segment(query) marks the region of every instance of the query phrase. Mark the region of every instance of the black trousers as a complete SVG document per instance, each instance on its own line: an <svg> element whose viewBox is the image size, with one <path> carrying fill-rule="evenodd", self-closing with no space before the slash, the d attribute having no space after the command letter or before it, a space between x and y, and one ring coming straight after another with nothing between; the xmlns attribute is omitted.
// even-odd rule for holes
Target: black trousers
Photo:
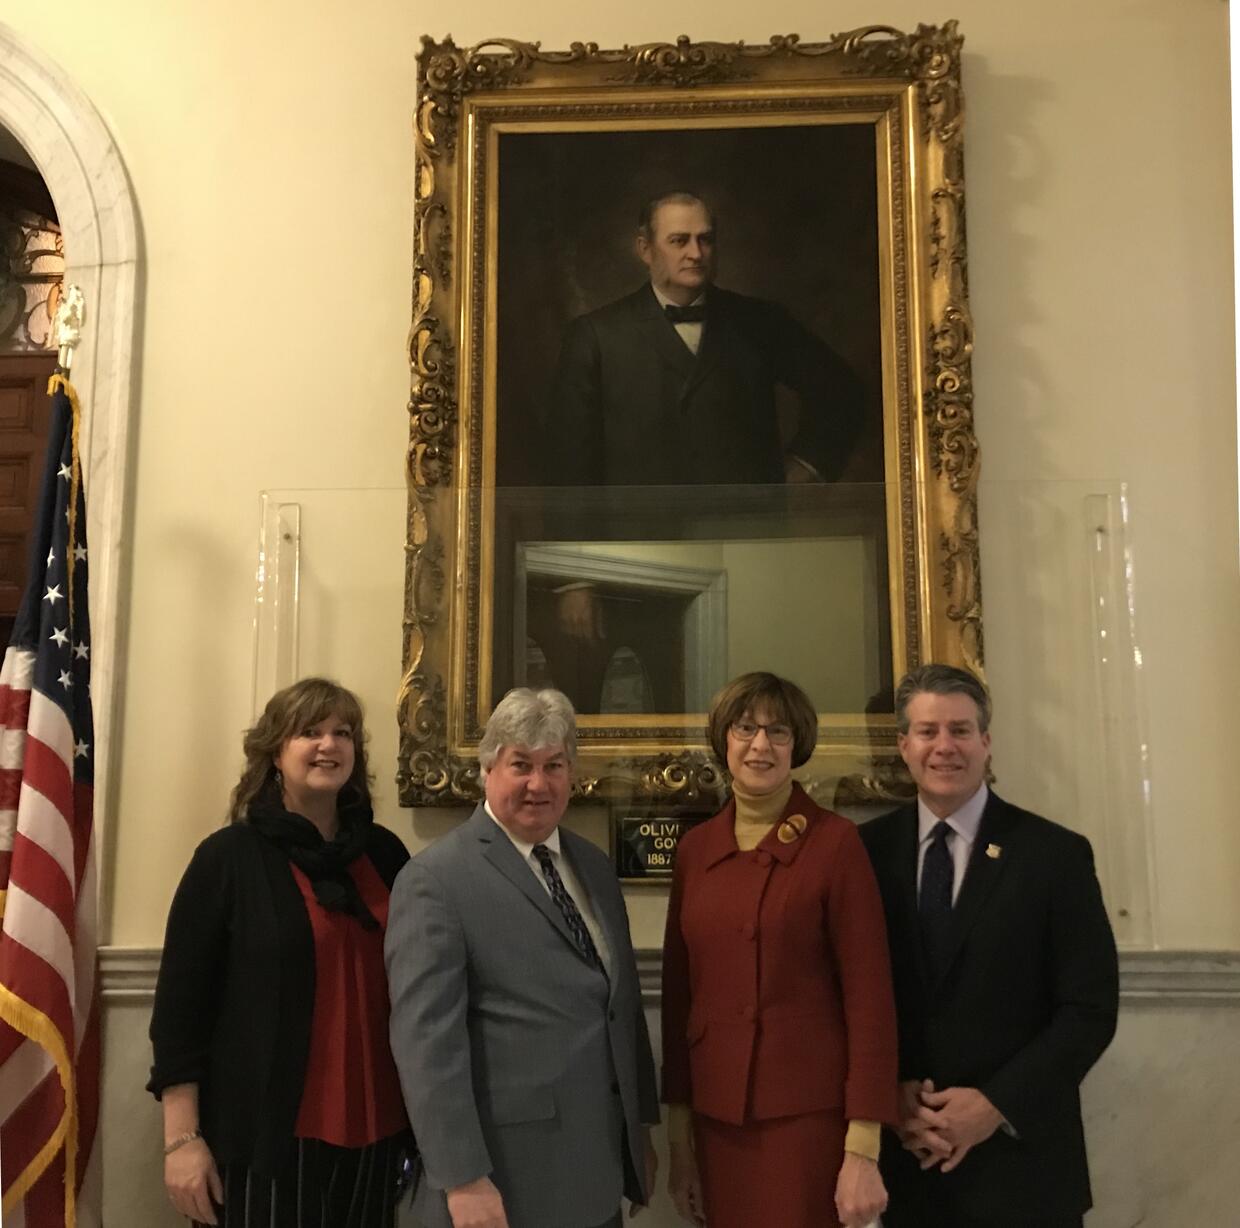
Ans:
<svg viewBox="0 0 1240 1228"><path fill-rule="evenodd" d="M315 1139L298 1140L287 1165L274 1177L256 1173L243 1164L224 1165L220 1173L226 1198L217 1213L220 1228L392 1228L399 1196L404 1161L408 1151L408 1136L402 1133L358 1149L338 1147Z"/></svg>

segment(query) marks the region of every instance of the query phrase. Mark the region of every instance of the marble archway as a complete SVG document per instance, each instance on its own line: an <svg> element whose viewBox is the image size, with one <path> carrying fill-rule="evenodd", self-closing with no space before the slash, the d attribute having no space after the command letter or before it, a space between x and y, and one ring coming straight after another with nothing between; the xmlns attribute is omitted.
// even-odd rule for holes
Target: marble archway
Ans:
<svg viewBox="0 0 1240 1228"><path fill-rule="evenodd" d="M0 22L0 123L11 131L34 160L54 200L61 224L66 256L65 283L82 287L87 314L71 372L85 411L83 452L88 494L88 536L91 553L91 610L94 651L92 687L96 733L97 854L101 886L109 882L104 866L114 808L114 749L112 735L119 719L118 684L120 655L123 650L123 583L128 567L130 430L133 414L137 351L137 298L140 246L136 205L118 148L92 103L65 73L9 27ZM101 915L107 917L105 885Z"/></svg>

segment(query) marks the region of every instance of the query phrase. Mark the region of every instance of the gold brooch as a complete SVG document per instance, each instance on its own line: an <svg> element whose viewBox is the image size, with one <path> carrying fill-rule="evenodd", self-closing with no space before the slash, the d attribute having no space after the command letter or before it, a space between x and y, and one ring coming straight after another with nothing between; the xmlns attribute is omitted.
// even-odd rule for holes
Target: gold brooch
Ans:
<svg viewBox="0 0 1240 1228"><path fill-rule="evenodd" d="M806 831L808 824L807 819L802 814L794 814L789 816L779 824L777 831L777 838L781 843L790 844L796 841Z"/></svg>
<svg viewBox="0 0 1240 1228"><path fill-rule="evenodd" d="M1001 847L993 843L989 843L986 848L985 853L988 858L996 860L1001 856Z"/></svg>

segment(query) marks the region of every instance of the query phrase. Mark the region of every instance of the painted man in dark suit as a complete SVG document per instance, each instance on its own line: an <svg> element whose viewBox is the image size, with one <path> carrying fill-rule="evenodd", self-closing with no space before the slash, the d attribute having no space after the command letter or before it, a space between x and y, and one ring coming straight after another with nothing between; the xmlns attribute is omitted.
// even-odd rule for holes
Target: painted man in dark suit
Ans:
<svg viewBox="0 0 1240 1228"><path fill-rule="evenodd" d="M565 336L553 385L546 427L547 485L622 487L807 483L835 480L843 471L862 423L863 387L851 367L779 305L715 287L717 224L706 203L691 193L676 190L648 201L641 212L635 250L649 271L649 281L633 293L573 321ZM569 585L556 594L553 611L531 610L531 628L552 663L553 673L583 711L598 710L600 681L614 647L597 593L590 585ZM781 386L799 397L798 423L790 441L782 440L776 398ZM684 499L665 506L671 536L683 535Z"/></svg>
<svg viewBox="0 0 1240 1228"><path fill-rule="evenodd" d="M861 386L850 366L778 305L715 287L716 225L708 206L689 192L672 192L649 201L642 212L636 239L637 253L649 271L649 281L634 293L575 320L566 331L547 416L548 483L586 486L772 483L832 480L843 471L862 420ZM800 397L797 432L786 445L781 441L775 398L781 384Z"/></svg>
<svg viewBox="0 0 1240 1228"><path fill-rule="evenodd" d="M1091 1202L1078 1085L1110 1042L1117 1022L1118 988L1116 948L1095 875L1091 847L1083 836L1001 800L985 783L990 744L988 692L970 672L928 664L903 678L896 695L900 751L918 787L917 802L865 824L861 830L883 897L891 949L900 1038L902 1128L883 1147L882 1167L890 1198L885 1228L1079 1228Z"/></svg>

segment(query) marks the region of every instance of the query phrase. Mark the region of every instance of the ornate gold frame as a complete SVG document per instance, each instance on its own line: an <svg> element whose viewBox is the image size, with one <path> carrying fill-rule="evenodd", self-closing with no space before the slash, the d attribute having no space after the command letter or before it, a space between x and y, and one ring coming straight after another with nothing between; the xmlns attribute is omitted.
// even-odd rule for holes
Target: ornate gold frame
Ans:
<svg viewBox="0 0 1240 1228"><path fill-rule="evenodd" d="M967 295L959 32L953 22L906 33L884 26L865 27L813 45L788 34L759 47L688 40L606 50L581 42L560 53L534 44L499 39L468 49L423 37L415 125L416 171L408 509L398 785L402 805L457 804L479 796L475 752L483 720L479 682L489 608L480 580L490 540L485 470L494 435L481 375L492 338L477 304L484 289L478 254L489 224L483 185L490 129L557 110L587 122L638 105L668 117L822 108L874 123L878 148L884 348L885 459L895 673L930 658L981 668L982 642L977 519L978 450L973 427L971 368L972 328ZM636 718L596 717L582 721L577 791L587 797L708 806L719 795L723 777L706 753L700 717L672 715ZM892 717L825 715L808 781L830 800L865 802L900 795L903 778Z"/></svg>

